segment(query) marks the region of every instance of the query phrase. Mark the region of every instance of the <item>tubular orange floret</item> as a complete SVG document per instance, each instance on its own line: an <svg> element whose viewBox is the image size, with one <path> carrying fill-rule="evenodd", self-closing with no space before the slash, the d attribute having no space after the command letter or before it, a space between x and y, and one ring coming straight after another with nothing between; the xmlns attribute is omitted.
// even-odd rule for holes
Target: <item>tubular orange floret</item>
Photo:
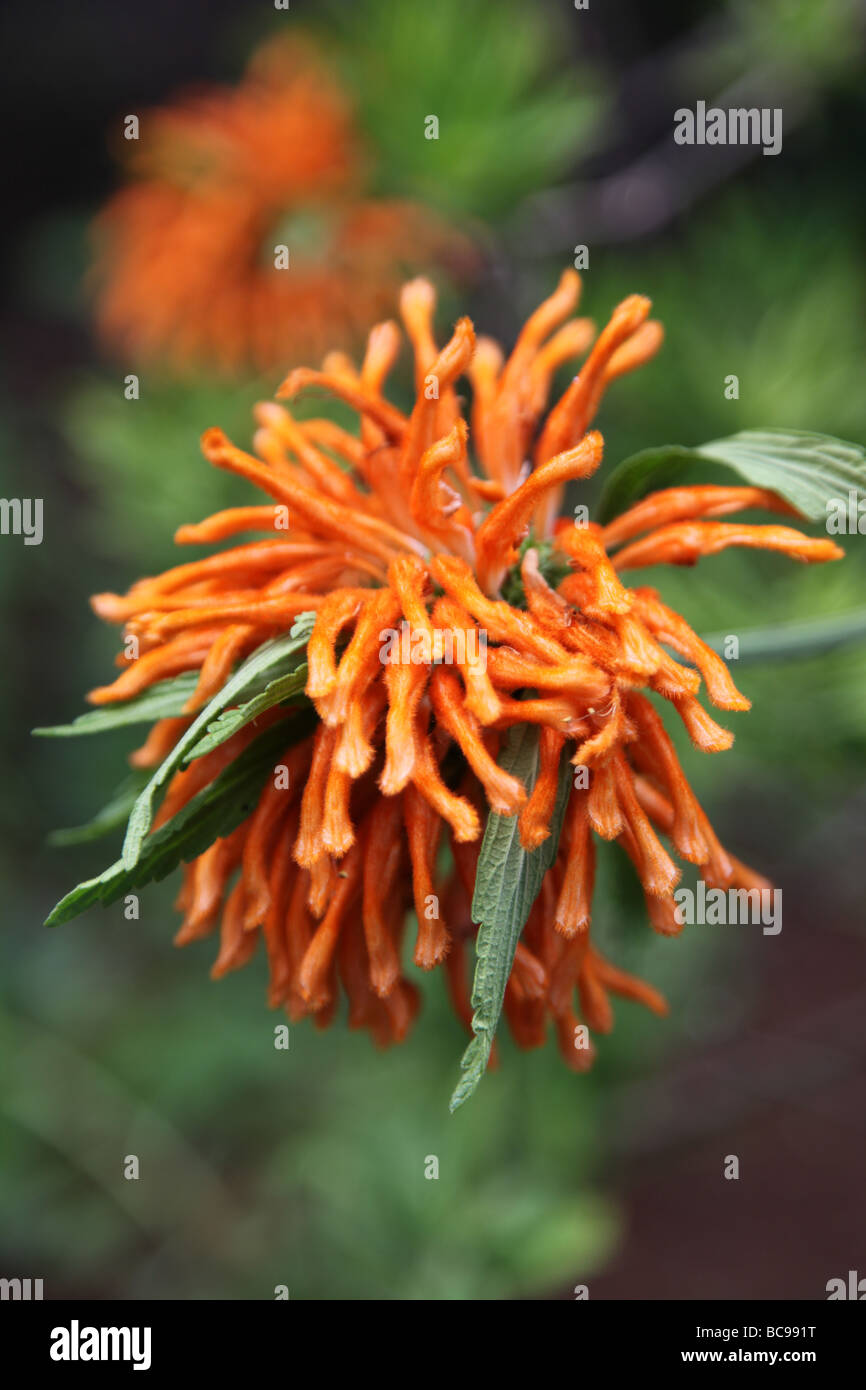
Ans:
<svg viewBox="0 0 866 1390"><path fill-rule="evenodd" d="M592 770L587 805L587 814L592 828L602 839L613 840L622 833L625 823L619 801L613 756L609 754L598 762Z"/></svg>
<svg viewBox="0 0 866 1390"><path fill-rule="evenodd" d="M604 387L604 374L617 349L640 328L647 318L651 305L644 296L632 295L617 306L608 324L599 336L583 368L549 416L536 447L535 462L543 462L570 447L571 443L582 434L593 416Z"/></svg>
<svg viewBox="0 0 866 1390"><path fill-rule="evenodd" d="M532 514L541 498L547 491L573 479L589 477L598 467L602 459L603 443L600 433L589 433L574 447L536 467L525 482L508 497L493 507L475 535L476 567L481 587L490 594L498 593L505 572L517 562L516 542L525 534Z"/></svg>
<svg viewBox="0 0 866 1390"><path fill-rule="evenodd" d="M572 269L563 273L556 291L532 314L518 337L514 350L504 366L489 403L488 414L491 451L495 456L494 474L509 491L518 483L534 425L536 412L545 397L538 392L539 378L533 382L530 374L547 335L557 328L575 307L580 293L580 278Z"/></svg>
<svg viewBox="0 0 866 1390"><path fill-rule="evenodd" d="M423 632L432 644L434 631L426 600L430 589L430 575L426 566L415 556L402 556L392 561L388 573L388 585L398 596L403 614L412 628Z"/></svg>
<svg viewBox="0 0 866 1390"><path fill-rule="evenodd" d="M447 927L440 911L440 900L434 886L434 874L436 855L441 829L440 817L416 787L410 785L403 794L402 805L412 869L413 896L418 924L418 932L413 962L420 968L430 970L443 961L451 944Z"/></svg>
<svg viewBox="0 0 866 1390"><path fill-rule="evenodd" d="M339 590L325 597L318 610L313 630L307 644L307 656L308 674L306 693L309 698L315 701L327 696L332 692L337 680L336 643L345 625L359 613L365 595L358 592Z"/></svg>
<svg viewBox="0 0 866 1390"><path fill-rule="evenodd" d="M386 401L367 390L359 389L337 376L307 368L295 368L289 373L276 392L277 399L293 399L310 387L318 387L348 404L362 417L367 417L374 423L380 426L388 438L395 441L402 440L408 426L408 421L402 413Z"/></svg>
<svg viewBox="0 0 866 1390"><path fill-rule="evenodd" d="M456 557L439 554L431 558L430 571L434 579L486 629L494 640L510 644L530 656L558 667L568 660L569 655L557 641L546 634L530 615L502 601L489 599L481 591L468 565Z"/></svg>
<svg viewBox="0 0 866 1390"><path fill-rule="evenodd" d="M553 377L558 368L571 359L580 356L590 348L596 333L594 321L586 318L578 318L563 324L540 349L528 368L529 386L527 396L530 415L535 419L539 416L547 401Z"/></svg>
<svg viewBox="0 0 866 1390"><path fill-rule="evenodd" d="M268 469L252 456L235 447L220 429L209 429L202 435L202 450L212 464L245 478L300 515L305 525L324 538L351 542L359 551L389 561L400 550L411 544L410 538L381 519L360 514L350 507L321 496L298 478L281 476Z"/></svg>
<svg viewBox="0 0 866 1390"><path fill-rule="evenodd" d="M360 778L372 764L376 751L372 740L381 714L387 703L387 691L383 681L375 677L370 683L351 697L344 722L339 733L334 756L334 766L354 779Z"/></svg>
<svg viewBox="0 0 866 1390"><path fill-rule="evenodd" d="M379 783L380 788L385 796L394 796L405 788L415 767L417 756L416 731L418 705L426 687L428 668L420 663L389 662L384 669L388 703L385 738L386 756Z"/></svg>
<svg viewBox="0 0 866 1390"><path fill-rule="evenodd" d="M395 626L400 614L399 598L389 589L374 590L362 606L351 638L339 662L333 687L325 702L319 701L319 713L327 724L335 726L345 720L351 700L361 694L383 667L382 635Z"/></svg>
<svg viewBox="0 0 866 1390"><path fill-rule="evenodd" d="M436 537L438 543L447 543L468 561L472 560L474 553L472 516L458 494L443 478L443 472L465 458L467 431L466 423L460 419L448 435L431 445L423 454L410 491L409 504L413 518L422 530Z"/></svg>
<svg viewBox="0 0 866 1390"><path fill-rule="evenodd" d="M245 889L244 879L240 878L226 900L221 919L219 950L217 958L211 970L211 978L216 980L233 970L242 968L252 956L258 943L258 931L244 931Z"/></svg>
<svg viewBox="0 0 866 1390"><path fill-rule="evenodd" d="M415 389L417 394L422 395L426 378L438 352L433 330L433 317L436 301L435 289L429 280L419 277L403 285L400 297L400 313L414 352L415 364Z"/></svg>
<svg viewBox="0 0 866 1390"><path fill-rule="evenodd" d="M335 862L322 851L308 870L309 880L309 888L306 902L310 912L316 919L321 919L325 912L338 876Z"/></svg>
<svg viewBox="0 0 866 1390"><path fill-rule="evenodd" d="M486 748L481 737L481 729L476 718L467 708L457 679L442 666L433 671L430 682L431 699L439 725L448 731L459 745L472 769L484 787L491 809L504 816L514 815L526 801L526 790L518 779L499 767Z"/></svg>
<svg viewBox="0 0 866 1390"><path fill-rule="evenodd" d="M324 807L324 794L330 762L332 757L337 735L335 730L325 725L321 725L314 736L312 758L302 798L300 824L294 851L296 862L303 868L311 868L325 856L321 841L321 829Z"/></svg>
<svg viewBox="0 0 866 1390"><path fill-rule="evenodd" d="M505 696L499 696L500 707L499 714L492 726L497 729L509 728L516 724L538 724L575 738L585 735L589 729L587 722L576 715L576 702L568 698L557 698L551 697L516 699Z"/></svg>
<svg viewBox="0 0 866 1390"><path fill-rule="evenodd" d="M642 886L652 897L663 897L669 895L680 879L680 873L659 841L634 791L633 774L623 754L618 752L612 759L617 795L627 827L636 844L640 860L639 870Z"/></svg>
<svg viewBox="0 0 866 1390"><path fill-rule="evenodd" d="M232 670L256 630L247 624L227 627L215 639L201 666L196 690L184 707L185 712L191 713L201 708L218 692L227 681Z"/></svg>
<svg viewBox="0 0 866 1390"><path fill-rule="evenodd" d="M777 525L761 526L715 522L692 521L662 526L616 553L613 562L618 571L663 563L683 565L694 565L700 557L717 553L731 546L778 551L805 563L821 563L842 558L844 551L830 539L808 537L793 529Z"/></svg>
<svg viewBox="0 0 866 1390"><path fill-rule="evenodd" d="M570 646L571 629L577 618L575 609L562 594L551 588L539 567L539 558L537 550L531 547L525 551L521 564L520 574L530 613L566 646Z"/></svg>
<svg viewBox="0 0 866 1390"><path fill-rule="evenodd" d="M237 595L222 602L208 601L205 605L172 609L154 617L146 629L157 641L172 633L183 633L184 629L199 630L202 624L235 623L250 623L261 629L290 627L294 618L304 611L317 609L322 600L319 595L303 594L287 594L273 598L250 599ZM262 633L261 641L271 633Z"/></svg>
<svg viewBox="0 0 866 1390"><path fill-rule="evenodd" d="M610 700L604 709L594 711L589 722L583 725L587 730L585 741L580 744L571 761L576 765L592 765L608 754L614 746L623 741L626 736L626 724L622 702L619 692L615 688L611 693ZM594 728L595 732L590 735L589 728Z"/></svg>
<svg viewBox="0 0 866 1390"><path fill-rule="evenodd" d="M180 946L207 935L213 929L220 911L228 880L240 860L248 827L244 823L227 837L218 839L190 866L192 891L188 900L184 905L184 918L181 928L175 936L175 944Z"/></svg>
<svg viewBox="0 0 866 1390"><path fill-rule="evenodd" d="M158 649L143 653L110 685L96 688L88 693L87 700L97 705L130 699L160 680L199 667L206 657L218 632L210 630L181 634Z"/></svg>
<svg viewBox="0 0 866 1390"><path fill-rule="evenodd" d="M641 325L623 344L611 354L604 372L604 383L605 387L618 377L639 368L654 357L661 347L664 339L664 327L659 321L649 320Z"/></svg>
<svg viewBox="0 0 866 1390"><path fill-rule="evenodd" d="M605 959L594 949L590 948L589 956L596 976L605 988L623 997L642 1004L653 1012L664 1017L669 1012L667 1003L661 994L645 982L617 968Z"/></svg>
<svg viewBox="0 0 866 1390"><path fill-rule="evenodd" d="M460 670L466 691L466 707L484 725L493 724L503 713L503 698L496 690L487 672L486 661L486 634L481 633L465 609L451 599L438 598L432 610L433 623L443 634L441 646L448 660Z"/></svg>
<svg viewBox="0 0 866 1390"><path fill-rule="evenodd" d="M433 435L441 401L454 382L466 369L474 351L475 339L473 325L468 318L459 319L450 340L430 365L427 375L431 388L418 395L402 445L400 460L400 476L403 491L407 498L410 494L419 464L424 454L434 442Z"/></svg>
<svg viewBox="0 0 866 1390"><path fill-rule="evenodd" d="M287 749L280 764L276 765L266 784L249 824L243 847L243 873L247 891L244 924L246 930L263 925L271 900L269 876L273 845L296 797L301 772L307 761L307 748L302 747Z"/></svg>
<svg viewBox="0 0 866 1390"><path fill-rule="evenodd" d="M180 526L175 532L174 539L177 544L206 544L249 531L275 531L285 519L279 504L264 506L235 507L216 513L199 523L191 523ZM280 529L286 529L284 524Z"/></svg>
<svg viewBox="0 0 866 1390"><path fill-rule="evenodd" d="M367 449L362 441L329 419L311 418L300 422L300 427L305 435L320 447L327 450L366 477Z"/></svg>
<svg viewBox="0 0 866 1390"><path fill-rule="evenodd" d="M291 855L292 826L284 826L284 833L277 837L272 853L269 880L270 901L262 925L262 930L268 962L269 974L268 1004L272 1009L287 1003L291 984L291 969L284 928L294 867ZM290 822L294 818L290 812Z"/></svg>
<svg viewBox="0 0 866 1390"><path fill-rule="evenodd" d="M319 833L319 842L324 852L334 860L341 859L355 842L355 833L349 811L349 804L352 787L352 776L338 766L335 759L328 771L324 794L324 808Z"/></svg>
<svg viewBox="0 0 866 1390"><path fill-rule="evenodd" d="M541 728L539 738L539 772L528 799L520 812L518 826L521 843L526 850L534 850L550 836L550 821L553 813L559 777L560 757L565 741L564 735L550 728Z"/></svg>
<svg viewBox="0 0 866 1390"><path fill-rule="evenodd" d="M591 523L585 526L578 526L563 520L555 529L555 545L590 576L594 591L593 602L586 604L586 611L592 616L627 613L632 603L631 594L620 581L602 543L601 528Z"/></svg>
<svg viewBox="0 0 866 1390"><path fill-rule="evenodd" d="M563 829L565 862L564 871L556 902L554 924L557 932L568 938L588 932L590 927L595 870L595 851L588 811L588 796L582 791L571 796L566 823Z"/></svg>
<svg viewBox="0 0 866 1390"><path fill-rule="evenodd" d="M315 1013L329 1004L333 996L335 953L347 911L358 892L361 866L360 848L356 844L345 857L341 874L338 878L326 912L313 934L300 966L298 977L300 993Z"/></svg>
<svg viewBox="0 0 866 1390"><path fill-rule="evenodd" d="M398 949L388 921L387 904L394 891L403 853L400 801L394 797L378 801L365 821L363 847L363 878L362 919L369 964L370 984L380 998L389 995L399 980L401 969Z"/></svg>
<svg viewBox="0 0 866 1390"><path fill-rule="evenodd" d="M501 483L501 457L496 453L492 417L503 360L503 354L498 344L490 338L478 337L475 352L467 368L467 372L473 391L473 398L471 422L477 455L488 477Z"/></svg>
<svg viewBox="0 0 866 1390"><path fill-rule="evenodd" d="M646 698L636 693L629 695L628 708L640 731L642 747L647 750L669 792L674 809L674 819L671 828L671 836L678 853L692 862L702 864L707 861L709 851L699 820L699 812L694 795L686 779L670 739L659 716Z"/></svg>
<svg viewBox="0 0 866 1390"><path fill-rule="evenodd" d="M796 509L771 490L752 487L730 487L714 485L705 485L665 489L651 493L603 528L604 545L609 549L646 531L668 524L701 518L722 516L732 512L750 509L769 510L795 516L799 515Z"/></svg>
<svg viewBox="0 0 866 1390"><path fill-rule="evenodd" d="M610 679L582 655L569 653L563 661L557 664L545 664L506 645L488 648L487 658L488 669L497 688L512 690L524 687L537 688L541 690L562 692L586 702L589 708L608 697L611 686Z"/></svg>
<svg viewBox="0 0 866 1390"><path fill-rule="evenodd" d="M644 624L630 614L611 614L607 620L619 639L620 649L617 669L644 680L654 676L665 664L665 653L648 631ZM692 673L684 673L684 679L691 683ZM694 683L695 691L699 686L699 676Z"/></svg>
<svg viewBox="0 0 866 1390"><path fill-rule="evenodd" d="M673 704L681 718L694 745L702 751L711 753L725 751L733 745L734 735L716 722L693 696L686 695L673 698Z"/></svg>
<svg viewBox="0 0 866 1390"><path fill-rule="evenodd" d="M368 509L369 503L348 474L334 463L311 442L287 409L272 402L262 402L254 408L254 416L274 441L281 453L284 449L292 454L314 485L322 492L339 502L353 507L363 512Z"/></svg>
<svg viewBox="0 0 866 1390"><path fill-rule="evenodd" d="M745 710L751 708L751 702L737 689L722 658L701 640L681 617L662 604L654 590L643 588L633 590L635 610L657 638L695 664L704 678L709 698L717 707L732 710Z"/></svg>
<svg viewBox="0 0 866 1390"><path fill-rule="evenodd" d="M416 728L416 757L411 779L414 784L439 814L451 827L457 842L476 840L480 834L480 822L475 808L464 798L456 795L443 783L428 735L419 722Z"/></svg>
<svg viewBox="0 0 866 1390"><path fill-rule="evenodd" d="M369 333L360 373L361 389L380 398L386 380L398 356L401 344L400 330L394 320L387 320L374 326ZM361 438L366 450L378 447L384 440L384 434L377 425L368 420L362 425Z"/></svg>

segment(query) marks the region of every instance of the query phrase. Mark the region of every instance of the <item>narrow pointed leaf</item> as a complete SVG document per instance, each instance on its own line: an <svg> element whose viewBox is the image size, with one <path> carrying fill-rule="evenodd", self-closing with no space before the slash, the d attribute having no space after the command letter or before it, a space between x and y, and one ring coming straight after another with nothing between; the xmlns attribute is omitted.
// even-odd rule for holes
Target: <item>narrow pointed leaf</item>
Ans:
<svg viewBox="0 0 866 1390"><path fill-rule="evenodd" d="M198 672L191 671L158 683L133 699L108 705L86 712L69 724L36 728L31 732L37 737L67 737L94 734L129 725L154 722L163 718L179 716L197 686Z"/></svg>
<svg viewBox="0 0 866 1390"><path fill-rule="evenodd" d="M97 877L80 884L57 904L46 920L46 925L53 926L66 922L97 902L107 904L151 881L162 879L182 862L186 862L200 854L218 838L228 835L253 811L265 783L281 754L294 742L306 736L316 724L312 712L302 711L291 719L268 728L169 821L148 837L135 863L128 867L121 858Z"/></svg>
<svg viewBox="0 0 866 1390"><path fill-rule="evenodd" d="M237 731L269 709L281 703L301 698L306 684L308 668L304 661L299 667L269 683L259 694L243 704L225 711L209 726L206 734L186 755L185 759L187 763L212 751L230 738Z"/></svg>
<svg viewBox="0 0 866 1390"><path fill-rule="evenodd" d="M232 706L259 692L279 674L286 674L286 664L292 657L305 648L309 633L309 625L298 620L289 634L263 644L249 657L200 713L153 775L133 807L122 852L122 861L125 869L131 869L138 859L152 823L157 795L183 765L192 749L219 715Z"/></svg>
<svg viewBox="0 0 866 1390"><path fill-rule="evenodd" d="M484 1075L502 1008L506 986L513 962L517 943L547 871L556 856L572 778L572 767L564 755L560 767L558 789L549 837L535 851L526 851L520 843L517 816L507 817L489 813L478 863L471 918L479 924L476 945L476 966L472 994L474 1036L461 1059L462 1075L449 1104L452 1112L472 1094ZM519 778L530 792L536 781L539 767L539 729L529 724L512 727L499 760L500 766Z"/></svg>

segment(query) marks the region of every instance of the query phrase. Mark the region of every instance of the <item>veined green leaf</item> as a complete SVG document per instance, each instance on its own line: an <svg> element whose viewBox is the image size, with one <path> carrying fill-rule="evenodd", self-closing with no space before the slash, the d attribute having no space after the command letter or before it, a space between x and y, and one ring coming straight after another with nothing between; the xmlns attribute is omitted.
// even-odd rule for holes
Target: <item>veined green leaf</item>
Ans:
<svg viewBox="0 0 866 1390"><path fill-rule="evenodd" d="M302 695L306 684L308 669L305 661L294 670L269 683L264 690L245 703L224 711L209 727L206 734L187 754L184 761L187 763L212 751L226 741L241 728L275 705Z"/></svg>
<svg viewBox="0 0 866 1390"><path fill-rule="evenodd" d="M767 628L747 629L738 634L738 661L769 661L809 657L858 640L866 640L866 610L860 609L850 613L829 617L786 623ZM707 636L703 640L721 655L725 655L725 646L731 635L719 633Z"/></svg>
<svg viewBox="0 0 866 1390"><path fill-rule="evenodd" d="M200 713L153 775L137 799L130 816L121 858L125 869L131 869L137 861L152 823L156 796L187 759L191 750L218 716L231 706L258 692L278 674L285 674L284 665L288 658L305 648L311 627L304 613L288 634L263 644L248 658Z"/></svg>
<svg viewBox="0 0 866 1390"><path fill-rule="evenodd" d="M621 462L609 476L599 504L599 520L604 524L621 513L650 491L677 485L696 465L719 464L732 470L750 485L773 489L812 521L826 520L828 500L837 498L846 503L853 492L857 501L866 498L866 449L860 445L820 434L791 430L749 430L694 448L672 445L645 450Z"/></svg>
<svg viewBox="0 0 866 1390"><path fill-rule="evenodd" d="M179 716L196 687L198 680L198 671L182 673L170 679L157 683L133 699L104 706L83 714L69 724L32 729L34 735L45 737L65 737L99 733L115 728L145 722L152 722L163 718Z"/></svg>
<svg viewBox="0 0 866 1390"><path fill-rule="evenodd" d="M148 837L134 864L128 867L121 858L97 877L80 884L57 904L46 920L46 925L54 926L69 920L97 902L109 903L151 881L162 879L180 863L196 857L218 838L229 835L255 807L260 793L278 758L291 743L305 737L316 724L312 711L303 711L290 720L268 728L169 821Z"/></svg>
<svg viewBox="0 0 866 1390"><path fill-rule="evenodd" d="M134 770L118 787L107 804L88 822L80 826L57 830L48 834L47 841L51 846L62 847L88 842L98 839L125 824L137 797L148 779L147 770Z"/></svg>
<svg viewBox="0 0 866 1390"><path fill-rule="evenodd" d="M517 816L507 817L489 813L478 863L471 917L479 926L476 943L476 966L472 994L474 1036L461 1059L462 1075L449 1104L452 1112L471 1095L484 1075L497 1027L517 943L539 891L545 874L555 860L572 778L572 767L563 755L549 837L535 851L527 852L520 844ZM519 778L530 792L536 781L539 767L539 731L536 725L513 725L499 760L500 766Z"/></svg>

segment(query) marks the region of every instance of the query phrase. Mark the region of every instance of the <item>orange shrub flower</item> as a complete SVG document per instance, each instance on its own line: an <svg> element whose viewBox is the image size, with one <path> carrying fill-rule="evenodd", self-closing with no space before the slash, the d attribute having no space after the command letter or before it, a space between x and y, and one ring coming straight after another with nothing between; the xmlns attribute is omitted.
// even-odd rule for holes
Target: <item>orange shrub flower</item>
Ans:
<svg viewBox="0 0 866 1390"><path fill-rule="evenodd" d="M437 261L465 268L471 259L467 241L427 210L412 202L364 196L367 162L346 95L309 43L294 38L273 40L256 53L238 87L203 90L141 117L138 140L124 140L123 160L131 179L103 210L96 224L98 255L93 277L97 293L97 329L112 348L133 358L182 368L211 367L232 371L249 364L265 368L361 341L370 323L389 311L407 270Z"/></svg>
<svg viewBox="0 0 866 1390"><path fill-rule="evenodd" d="M700 751L727 750L734 736L698 700L702 682L711 704L727 712L749 708L723 662L651 588L625 585L627 570L660 562L689 564L726 546L759 546L808 562L835 559L839 548L782 524L754 526L718 519L749 507L790 515L794 510L774 492L743 486L672 487L650 494L606 526L557 518L564 485L590 477L602 462L603 438L589 427L609 383L649 359L663 337L643 296L626 298L597 338L588 321L574 318L580 277L567 270L554 294L529 317L508 359L464 317L441 349L433 336L433 287L419 279L404 286L399 307L414 353L417 397L408 416L388 401L383 385L401 344L395 322L373 328L363 362L291 371L272 402L258 406L254 453L241 451L217 428L202 436L205 458L256 485L271 501L219 513L177 532L179 543L220 542L257 529L265 535L135 584L126 596L98 595L94 609L138 640L140 656L90 698L99 705L122 700L179 671L200 672L188 717L221 687L237 662L310 610L317 616L307 647L306 694L318 717L314 731L300 743L290 738L291 711L279 706L173 778L157 823L175 814L269 722L286 721L288 788L270 784L243 823L184 867L179 945L218 932L215 977L243 965L263 937L270 969L270 1003L327 1024L345 991L351 1027L367 1027L381 1045L404 1038L419 1004L417 988L402 974L401 943L410 908L418 914L413 960L423 971L443 967L456 1014L470 1027L471 899L487 809L516 818L522 846L534 851L548 838L563 756L574 764L560 843L519 940L503 1006L513 1035L524 1048L541 1044L551 1022L563 1057L576 1070L588 1065L592 1050L573 1045L578 1024L602 1034L612 1027L611 994L664 1011L661 995L601 956L591 931L596 836L619 843L642 885L650 924L660 934L680 931L673 893L681 874L673 855L695 864L707 885L752 888L769 886L722 847L691 789L650 692L666 701ZM496 761L507 729L528 722L538 727L538 777L530 788ZM295 420L290 402L313 389L328 392L359 414L357 436L324 419ZM190 720L158 723L136 762L158 763ZM589 351L562 398L547 408L552 376L561 363ZM471 430L457 386L463 377L472 385ZM285 538L268 534L287 507L291 529ZM454 869L439 881L443 839Z"/></svg>

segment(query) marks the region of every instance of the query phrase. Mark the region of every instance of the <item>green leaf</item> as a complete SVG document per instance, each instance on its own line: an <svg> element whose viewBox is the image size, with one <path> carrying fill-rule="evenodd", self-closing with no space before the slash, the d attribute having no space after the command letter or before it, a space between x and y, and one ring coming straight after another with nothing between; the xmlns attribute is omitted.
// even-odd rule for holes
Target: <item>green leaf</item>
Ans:
<svg viewBox="0 0 866 1390"><path fill-rule="evenodd" d="M150 722L182 714L184 706L195 690L198 680L198 672L190 671L158 683L133 699L101 707L81 715L70 724L32 729L34 735L45 737L65 737L99 733L115 728L143 722Z"/></svg>
<svg viewBox="0 0 866 1390"><path fill-rule="evenodd" d="M851 491L859 500L866 497L866 448L822 434L791 430L749 430L694 448L672 445L642 451L619 464L608 478L599 504L599 520L604 524L624 511L649 491L676 485L696 466L716 463L731 469L750 485L773 489L812 521L826 520L828 499L836 498L846 502Z"/></svg>
<svg viewBox="0 0 866 1390"><path fill-rule="evenodd" d="M449 1102L452 1113L472 1094L484 1075L499 1019L516 946L544 878L556 855L571 784L571 765L563 755L550 835L538 848L528 853L519 842L518 816L504 817L493 812L489 814L478 863L472 907L472 920L479 923L476 945L476 966L472 995L474 1036L461 1059L462 1076ZM539 731L536 725L513 725L498 764L521 780L529 791L535 784L539 766Z"/></svg>
<svg viewBox="0 0 866 1390"><path fill-rule="evenodd" d="M187 759L189 754L202 735L223 711L266 686L289 657L305 647L311 628L310 622L299 619L288 634L264 644L249 657L201 712L154 774L136 801L130 817L121 858L125 869L131 869L138 859L152 823L156 796ZM303 614L300 618L307 619L312 615Z"/></svg>
<svg viewBox="0 0 866 1390"><path fill-rule="evenodd" d="M806 658L855 641L866 639L866 610L860 609L853 612L831 617L806 620L781 624L771 627L747 630L738 635L738 662L783 660L802 657ZM730 634L717 633L702 639L722 656Z"/></svg>
<svg viewBox="0 0 866 1390"><path fill-rule="evenodd" d="M241 728L274 706L302 695L306 684L308 669L305 661L299 667L269 683L263 691L245 703L225 711L209 726L206 734L187 754L184 761L187 763L212 751L226 741Z"/></svg>
<svg viewBox="0 0 866 1390"><path fill-rule="evenodd" d="M303 712L266 730L168 822L148 837L134 864L126 865L122 857L96 878L81 883L57 904L46 920L46 925L53 926L66 922L97 902L107 904L151 881L162 879L180 863L196 857L217 839L231 833L254 809L263 786L281 753L293 742L305 737L316 724L312 710Z"/></svg>
<svg viewBox="0 0 866 1390"><path fill-rule="evenodd" d="M102 837L125 824L138 795L147 781L148 773L144 770L134 770L118 787L107 804L88 822L80 826L53 831L46 837L50 846L63 847L92 841Z"/></svg>

